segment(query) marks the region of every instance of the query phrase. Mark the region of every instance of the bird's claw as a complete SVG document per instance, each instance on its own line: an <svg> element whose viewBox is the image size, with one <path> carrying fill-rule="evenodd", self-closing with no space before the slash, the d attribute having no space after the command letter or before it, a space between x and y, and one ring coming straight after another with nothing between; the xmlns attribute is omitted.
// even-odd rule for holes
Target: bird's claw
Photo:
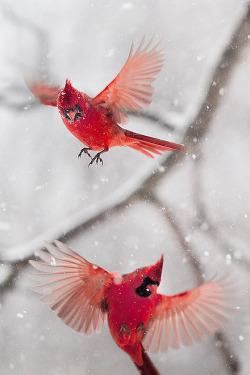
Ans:
<svg viewBox="0 0 250 375"><path fill-rule="evenodd" d="M91 157L91 160L89 164L87 165L89 166L93 164L95 160L96 162L97 166L100 161L102 164L103 167L103 161L101 157L100 156L101 153L97 153L92 159Z"/></svg>
<svg viewBox="0 0 250 375"><path fill-rule="evenodd" d="M83 152L87 154L91 159L90 163L87 165L89 166L93 164L95 160L96 161L97 166L99 162L103 165L103 161L100 155L103 153L108 151L108 148L106 148L103 150L99 152L92 158L92 157L88 151L93 150L90 148L83 148L78 155L78 158L80 158Z"/></svg>
<svg viewBox="0 0 250 375"><path fill-rule="evenodd" d="M83 152L87 154L91 159L92 161L92 158L88 151L92 149L88 148L83 148L78 155L78 158L80 158Z"/></svg>
<svg viewBox="0 0 250 375"><path fill-rule="evenodd" d="M119 333L121 334L122 332L124 339L127 334L130 340L131 331L127 325L126 324L122 324L120 328L120 329Z"/></svg>

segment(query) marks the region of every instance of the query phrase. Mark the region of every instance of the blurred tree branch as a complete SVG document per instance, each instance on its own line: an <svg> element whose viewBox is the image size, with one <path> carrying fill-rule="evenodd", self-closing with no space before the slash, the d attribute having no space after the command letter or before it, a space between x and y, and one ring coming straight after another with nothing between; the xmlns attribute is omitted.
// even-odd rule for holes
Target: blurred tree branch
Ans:
<svg viewBox="0 0 250 375"><path fill-rule="evenodd" d="M49 79L49 66L47 56L48 56L49 46L48 34L45 30L26 18L24 20L21 15L16 13L9 4L5 3L1 3L1 10L5 18L9 20L9 21L23 30L27 30L28 34L33 36L36 40L37 52L37 60L35 64L37 71L36 73L39 75L44 75ZM13 105L13 109L15 109L15 106Z"/></svg>
<svg viewBox="0 0 250 375"><path fill-rule="evenodd" d="M156 195L151 195L150 199L152 204L159 210L160 210L175 234L178 241L188 261L192 268L193 273L194 272L197 283L200 284L204 282L203 272L203 268L198 259L194 250L191 245L185 240L185 236L182 230L181 225L178 221L172 210L169 210L168 206L161 201L159 199ZM217 344L216 347L223 359L226 366L229 370L232 375L238 373L240 366L240 362L229 343L225 336L222 332L216 332L214 338L215 344Z"/></svg>
<svg viewBox="0 0 250 375"><path fill-rule="evenodd" d="M66 240L85 230L90 226L105 219L108 215L112 215L138 199L147 200L158 183L170 173L173 168L178 166L186 155L183 153L172 153L159 159L160 169L158 165L152 172L151 168L145 168L120 187L119 191L114 193L103 201L98 203L98 208L96 205L80 212L46 233L46 238L52 241L56 238ZM250 33L250 6L246 6L246 13L239 24L234 31L230 40L224 49L211 77L207 93L194 120L188 125L182 141L187 147L190 152L196 152L197 157L199 157L199 151L197 145L209 130L212 117L218 106L220 99L220 89L225 87L230 78L234 68L237 64L240 53L249 41L248 36ZM41 236L25 244L20 246L20 250L26 248L25 254L29 257L33 254L33 251L41 247ZM18 246L14 251L18 254ZM12 252L9 248L7 252Z"/></svg>
<svg viewBox="0 0 250 375"><path fill-rule="evenodd" d="M152 203L156 209L166 207L162 213L176 235L180 244L195 272L197 278L200 282L202 278L201 266L194 252L186 242L176 218L173 213L168 208L156 195L154 190L158 183L164 178L169 175L173 168L177 168L179 164L183 162L185 154L179 153L173 153L159 159L160 167L156 167L153 171L147 168L138 175L133 177L127 185L122 186L120 190L106 199L98 206L91 207L86 214L86 210L77 214L47 233L15 249L14 254L18 254L18 251L25 248L25 256L20 260L14 259L9 262L12 266L12 270L7 279L1 284L1 293L3 299L5 293L13 287L20 272L27 263L27 259L32 258L34 250L41 247L41 238L45 236L49 240L53 241L54 239L67 240L85 231L94 224L104 221L107 217L116 214L130 204L136 201L148 201ZM233 32L230 40L223 50L211 76L205 96L202 101L195 117L186 127L186 131L181 142L185 144L189 151L196 154L197 160L195 167L199 163L202 151L200 148L199 143L209 131L211 125L211 121L220 102L221 97L220 92L228 83L232 75L234 69L238 64L240 54L243 49L249 42L248 35L250 35L250 5L246 5L246 12L240 23ZM228 244L221 240L215 226L208 217L206 209L200 196L196 197L200 218L209 223L210 229L207 234L213 237L217 242L218 247L224 249L228 249ZM217 340L221 341L221 351L231 373L237 373L239 368L239 362L229 347L223 335L220 332L217 336ZM159 118L151 114L142 114L154 122L162 122ZM2 97L2 104L9 105L3 99ZM8 263L7 251L4 255ZM244 263L249 269L249 262ZM169 125L164 123L164 127ZM197 178L201 178L200 173Z"/></svg>
<svg viewBox="0 0 250 375"><path fill-rule="evenodd" d="M156 114L149 111L141 111L137 113L128 111L128 115L138 117L144 118L151 121L164 128L166 128L171 131L174 131L175 129L175 125L168 122L167 122Z"/></svg>
<svg viewBox="0 0 250 375"><path fill-rule="evenodd" d="M66 240L80 232L85 230L90 226L105 219L107 215L112 215L137 199L147 200L154 188L162 179L168 176L173 167L177 167L186 155L183 153L172 153L159 159L160 169L158 165L152 172L151 168L146 168L135 176L126 184L124 184L118 192L107 198L96 207L91 207L86 216L86 210L72 217L60 226L52 229L46 238L50 240L56 239L62 239ZM233 69L237 63L242 49L248 44L250 31L250 7L248 3L246 7L246 13L243 17L240 23L233 32L229 42L225 47L211 77L206 95L195 118L187 126L182 141L186 145L190 152L199 152L197 145L209 129L211 120L214 113L218 106L220 99L220 89L225 87L231 76ZM32 241L28 244L25 244L19 247L26 248L27 259L32 255L34 250L41 247L40 235L38 241ZM195 138L198 142L193 142ZM74 224L72 227L72 220ZM8 255L6 259L8 262Z"/></svg>
<svg viewBox="0 0 250 375"><path fill-rule="evenodd" d="M200 152L200 156L193 161L193 166L194 170L193 177L193 192L194 197L193 201L196 207L197 217L198 222L194 223L195 229L200 231L200 225L206 222L207 230L203 231L203 235L204 234L212 239L216 243L216 247L222 251L225 255L230 254L232 261L240 266L246 268L249 272L250 268L250 260L243 255L237 256L237 252L221 232L219 229L219 225L213 222L212 218L209 216L205 201L203 198L204 196L202 185L203 180L202 176L203 162L202 164L203 159Z"/></svg>

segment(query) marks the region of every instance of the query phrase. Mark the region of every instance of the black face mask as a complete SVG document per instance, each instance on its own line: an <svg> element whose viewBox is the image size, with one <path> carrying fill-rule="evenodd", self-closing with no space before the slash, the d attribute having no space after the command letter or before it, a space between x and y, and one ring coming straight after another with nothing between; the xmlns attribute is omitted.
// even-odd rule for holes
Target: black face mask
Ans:
<svg viewBox="0 0 250 375"><path fill-rule="evenodd" d="M70 121L76 121L77 119L81 117L82 113L82 111L79 105L80 104L76 104L74 108L66 109L62 108L63 114L66 119ZM72 119L72 118L67 114L71 112L76 112L73 120Z"/></svg>
<svg viewBox="0 0 250 375"><path fill-rule="evenodd" d="M135 291L137 295L144 298L148 297L153 293L146 287L149 285L155 285L159 286L159 283L160 282L151 280L149 276L146 276L143 281L142 284L138 287L137 287Z"/></svg>

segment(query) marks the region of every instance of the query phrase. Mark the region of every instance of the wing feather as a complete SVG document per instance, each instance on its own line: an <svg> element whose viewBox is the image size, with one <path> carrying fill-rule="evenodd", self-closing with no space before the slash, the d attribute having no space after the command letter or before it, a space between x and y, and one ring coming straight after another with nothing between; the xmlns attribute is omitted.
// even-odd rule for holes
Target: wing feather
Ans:
<svg viewBox="0 0 250 375"><path fill-rule="evenodd" d="M26 81L29 88L42 104L47 105L53 106L57 107L58 96L61 90L61 88L60 87L56 85L52 86L48 85L47 83L43 81L39 81L35 79L30 79Z"/></svg>
<svg viewBox="0 0 250 375"><path fill-rule="evenodd" d="M180 294L172 296L162 295L162 299L157 306L155 312L150 319L148 323L143 341L143 344L146 350L159 351L157 350L165 351L169 348L177 348L181 345L190 345L195 341L199 341L206 335L213 334L216 329L220 328L230 315L236 308L235 304L237 300L237 289L232 286L232 282L228 278L213 280L206 283L193 290Z"/></svg>
<svg viewBox="0 0 250 375"><path fill-rule="evenodd" d="M115 122L120 123L126 123L127 116L124 112L125 110L136 111L150 104L154 89L152 84L155 79L154 76L160 72L163 66L164 60L162 51L158 49L161 41L151 48L154 41L153 37L146 46L142 48L145 40L144 36L137 50L133 54L134 43L132 43L128 58L120 72L112 82L100 93L96 97L91 100L93 104L106 106L112 114Z"/></svg>
<svg viewBox="0 0 250 375"><path fill-rule="evenodd" d="M101 304L104 297L105 291L112 281L112 275L103 269L87 261L64 244L55 240L56 246L49 243L45 242L46 247L49 253L40 249L37 254L46 263L30 260L31 265L40 272L30 276L43 284L34 287L33 290L43 295L40 299L43 302L48 304L51 310L55 311L58 317L67 325L76 331L87 334L91 334L94 332L100 332L105 319L106 312L102 311Z"/></svg>

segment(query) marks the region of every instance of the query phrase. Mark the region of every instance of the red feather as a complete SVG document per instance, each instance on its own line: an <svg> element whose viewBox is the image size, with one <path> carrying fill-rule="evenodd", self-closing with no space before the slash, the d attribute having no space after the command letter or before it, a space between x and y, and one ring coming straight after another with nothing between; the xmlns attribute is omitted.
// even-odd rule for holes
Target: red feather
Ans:
<svg viewBox="0 0 250 375"><path fill-rule="evenodd" d="M100 93L96 97L92 98L74 88L69 80L67 80L64 88L60 90L58 86L50 86L43 82L31 81L29 86L34 95L39 99L41 103L46 105L57 106L61 115L63 121L68 130L86 146L79 155L84 151L91 157L90 165L96 160L97 163L102 160L100 156L102 152L107 152L111 147L118 146L127 146L139 151L152 158L154 153L160 155L166 151L182 151L187 152L184 146L155 138L142 135L125 130L118 125L120 123L125 123L127 119L126 111L137 111L150 104L154 89L152 85L156 75L161 71L164 62L163 53L159 48L160 42L153 46L153 37L145 47L144 44L145 38L143 38L137 50L133 53L133 43L127 60L120 72L110 84ZM89 150L99 151L93 159L89 153Z"/></svg>
<svg viewBox="0 0 250 375"><path fill-rule="evenodd" d="M232 281L227 278L217 279L206 283L193 290L171 296L157 294L157 288L161 280L163 257L154 265L137 269L133 272L120 276L116 273L110 273L99 267L90 263L61 242L56 241L56 246L46 243L48 252L39 250L38 255L45 262L29 261L40 273L31 276L42 283L33 290L42 294L41 301L47 303L62 321L77 332L88 334L95 332L100 332L104 321L107 317L110 333L118 346L131 357L139 371L144 375L155 375L159 374L144 350L165 351L169 348L178 348L181 344L189 345L220 328L235 308L236 294Z"/></svg>

